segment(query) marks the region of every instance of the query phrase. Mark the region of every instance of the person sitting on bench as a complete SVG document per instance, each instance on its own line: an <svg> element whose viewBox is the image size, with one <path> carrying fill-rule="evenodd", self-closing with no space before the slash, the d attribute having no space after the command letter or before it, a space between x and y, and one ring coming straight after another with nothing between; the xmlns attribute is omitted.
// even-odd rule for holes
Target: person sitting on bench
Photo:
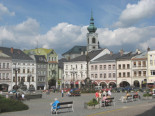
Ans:
<svg viewBox="0 0 155 116"><path fill-rule="evenodd" d="M52 104L51 102L52 108L52 112L55 112L55 110L60 108L60 106L57 106L57 104L60 103L56 97L55 100ZM56 109L56 105L57 107Z"/></svg>

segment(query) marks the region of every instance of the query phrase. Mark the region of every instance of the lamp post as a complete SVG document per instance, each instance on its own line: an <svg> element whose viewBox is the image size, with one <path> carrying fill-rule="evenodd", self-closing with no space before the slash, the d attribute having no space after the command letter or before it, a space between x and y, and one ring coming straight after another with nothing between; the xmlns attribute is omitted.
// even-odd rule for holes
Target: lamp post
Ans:
<svg viewBox="0 0 155 116"><path fill-rule="evenodd" d="M13 89L17 90L18 89L17 82L17 72L20 71L20 70L21 69L16 67L16 63L14 64L15 66L13 69L15 72L15 88Z"/></svg>
<svg viewBox="0 0 155 116"><path fill-rule="evenodd" d="M85 80L84 79L85 83L85 87L87 91L88 89L88 92L91 88L91 81L89 77L89 61L88 50L87 52L86 59L87 65L86 63L87 67L87 76Z"/></svg>
<svg viewBox="0 0 155 116"><path fill-rule="evenodd" d="M30 85L31 75L32 77L31 71L28 76L29 88L30 91Z"/></svg>
<svg viewBox="0 0 155 116"><path fill-rule="evenodd" d="M73 70L71 72L73 75L73 79L72 77L73 83L73 89L74 87L75 75L77 73L74 69L73 67Z"/></svg>

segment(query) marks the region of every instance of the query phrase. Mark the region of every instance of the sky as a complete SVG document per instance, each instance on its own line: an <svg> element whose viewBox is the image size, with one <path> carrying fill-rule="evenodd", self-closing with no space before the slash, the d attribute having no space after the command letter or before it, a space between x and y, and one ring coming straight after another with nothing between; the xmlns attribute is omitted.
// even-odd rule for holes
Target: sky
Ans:
<svg viewBox="0 0 155 116"><path fill-rule="evenodd" d="M155 0L0 0L0 46L17 48L22 50L27 49L43 48L54 49L59 56L67 51L76 45L87 46L86 35L88 33L87 28L89 26L91 14L92 9L94 20L95 26L97 27L98 39L102 48L107 48L114 52L118 52L121 48L125 51L134 51L137 49L144 51L149 47L153 50L155 50Z"/></svg>

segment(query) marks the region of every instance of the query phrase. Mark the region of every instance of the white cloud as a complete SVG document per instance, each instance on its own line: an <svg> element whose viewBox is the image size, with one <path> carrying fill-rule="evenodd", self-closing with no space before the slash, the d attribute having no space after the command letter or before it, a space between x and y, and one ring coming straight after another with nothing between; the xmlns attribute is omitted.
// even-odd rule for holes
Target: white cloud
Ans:
<svg viewBox="0 0 155 116"><path fill-rule="evenodd" d="M27 20L19 24L14 26L4 27L0 27L0 40L4 41L4 45L7 40L12 44L14 43L22 49L36 48L37 46L37 40L39 47L50 48L52 48L62 53L61 51L65 52L66 51L72 47L76 45L87 45L86 34L88 33L87 28L87 26L79 26L66 23L60 23L54 27L51 28L48 32L44 34L41 34L37 31L41 28L40 27L39 23L34 19L28 18ZM138 28L134 27L124 28L120 28L113 30L111 30L107 28L98 28L97 32L99 36L100 46L109 48L114 46L116 47L124 45L134 50L136 48L144 49L150 44L151 49L155 49L153 43L155 43L154 39L151 38L155 38L155 26L148 26L150 27Z"/></svg>
<svg viewBox="0 0 155 116"><path fill-rule="evenodd" d="M154 42L155 44L155 38L152 38L150 39L145 42L139 44L140 47L144 50L146 50L148 47L152 49L155 49Z"/></svg>
<svg viewBox="0 0 155 116"><path fill-rule="evenodd" d="M126 8L121 14L119 18L119 21L115 23L115 26L118 27L127 27L133 25L142 19L150 17L154 15L155 15L155 0L141 0L136 4L128 4L126 7Z"/></svg>
<svg viewBox="0 0 155 116"><path fill-rule="evenodd" d="M7 7L0 3L0 20L4 14L5 15L14 16L15 14L15 12L8 11L10 10L7 8Z"/></svg>

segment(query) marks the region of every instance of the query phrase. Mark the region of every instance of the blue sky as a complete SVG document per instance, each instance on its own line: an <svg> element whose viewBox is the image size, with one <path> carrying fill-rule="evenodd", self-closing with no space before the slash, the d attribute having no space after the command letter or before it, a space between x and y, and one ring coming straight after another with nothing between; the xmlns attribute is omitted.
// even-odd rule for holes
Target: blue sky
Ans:
<svg viewBox="0 0 155 116"><path fill-rule="evenodd" d="M88 32L86 28L89 24L90 17L92 8L93 12L93 16L95 20L95 25L98 29L97 32L99 36L101 47L105 48L105 47L117 53L122 47L126 51L133 51L137 48L144 50L149 46L152 50L155 49L154 42L155 44L155 0L0 0L0 45L7 47L13 47L23 49L31 49L37 47L37 40L39 47L49 48L53 48L60 55L75 45L86 45L86 35Z"/></svg>

